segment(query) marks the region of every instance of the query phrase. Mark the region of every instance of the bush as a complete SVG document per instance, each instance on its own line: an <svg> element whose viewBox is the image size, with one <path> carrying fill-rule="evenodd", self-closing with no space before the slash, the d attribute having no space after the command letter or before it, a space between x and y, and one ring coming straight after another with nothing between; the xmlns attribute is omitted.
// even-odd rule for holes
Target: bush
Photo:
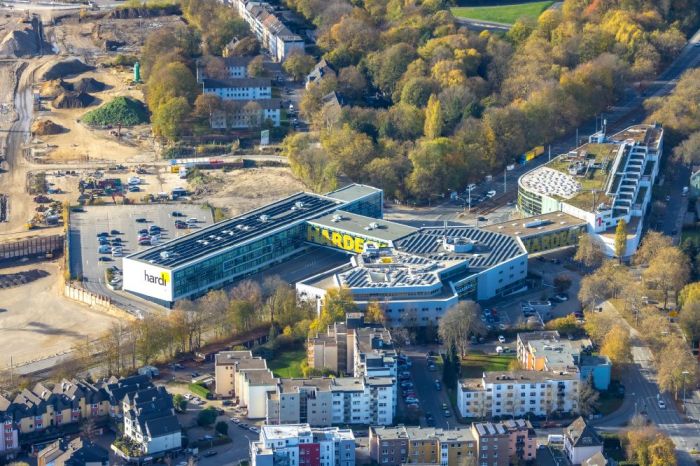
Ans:
<svg viewBox="0 0 700 466"><path fill-rule="evenodd" d="M222 421L220 421L216 423L215 428L216 432L222 435L227 436L229 427L227 422Z"/></svg>
<svg viewBox="0 0 700 466"><path fill-rule="evenodd" d="M194 156L195 152L194 148L186 146L180 145L177 145L166 148L163 152L163 158L167 159L171 159L181 157L187 157Z"/></svg>
<svg viewBox="0 0 700 466"><path fill-rule="evenodd" d="M217 412L215 408L211 407L207 407L201 411L198 415L197 420L197 424L200 426L205 427L213 425L216 420L217 416Z"/></svg>
<svg viewBox="0 0 700 466"><path fill-rule="evenodd" d="M182 412L186 411L187 401L182 394L176 394L173 398L173 402L174 406L177 411Z"/></svg>
<svg viewBox="0 0 700 466"><path fill-rule="evenodd" d="M137 100L127 97L120 96L115 98L107 104L103 105L96 109L89 112L83 116L82 121L87 124L93 126L119 125L126 126L131 126L149 122L149 120L147 112L143 103Z"/></svg>
<svg viewBox="0 0 700 466"><path fill-rule="evenodd" d="M113 60L112 63L113 66L132 66L136 63L137 59L135 56L131 55L118 54Z"/></svg>

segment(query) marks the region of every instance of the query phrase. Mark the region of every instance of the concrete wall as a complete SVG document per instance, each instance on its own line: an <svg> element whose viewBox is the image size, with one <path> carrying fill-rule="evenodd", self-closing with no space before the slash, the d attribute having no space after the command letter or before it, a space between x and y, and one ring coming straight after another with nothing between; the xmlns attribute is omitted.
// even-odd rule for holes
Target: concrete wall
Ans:
<svg viewBox="0 0 700 466"><path fill-rule="evenodd" d="M111 310L111 299L106 296L96 294L80 288L75 287L70 284L66 284L64 287L64 295L68 298L88 305L94 307L102 308L106 310Z"/></svg>

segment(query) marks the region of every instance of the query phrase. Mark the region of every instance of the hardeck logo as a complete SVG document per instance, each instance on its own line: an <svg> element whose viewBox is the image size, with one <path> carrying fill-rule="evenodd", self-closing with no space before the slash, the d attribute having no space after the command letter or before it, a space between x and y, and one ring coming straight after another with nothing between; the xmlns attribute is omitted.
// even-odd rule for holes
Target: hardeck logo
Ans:
<svg viewBox="0 0 700 466"><path fill-rule="evenodd" d="M170 280L168 272L161 272L160 276L151 275L144 271L144 277L147 282L157 284L161 286L166 286Z"/></svg>

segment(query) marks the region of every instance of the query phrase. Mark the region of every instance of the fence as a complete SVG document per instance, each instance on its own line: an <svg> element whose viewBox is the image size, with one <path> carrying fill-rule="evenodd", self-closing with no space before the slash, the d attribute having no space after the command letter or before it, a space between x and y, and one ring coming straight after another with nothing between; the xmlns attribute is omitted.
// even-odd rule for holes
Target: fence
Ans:
<svg viewBox="0 0 700 466"><path fill-rule="evenodd" d="M40 236L0 243L0 264L6 261L10 261L22 258L32 258L45 256L49 254L58 254L62 252L64 248L65 235L53 235L49 236Z"/></svg>
<svg viewBox="0 0 700 466"><path fill-rule="evenodd" d="M75 287L67 283L64 288L64 295L70 299L84 303L92 307L99 307L107 310L111 310L111 300L108 296L99 295L83 289Z"/></svg>

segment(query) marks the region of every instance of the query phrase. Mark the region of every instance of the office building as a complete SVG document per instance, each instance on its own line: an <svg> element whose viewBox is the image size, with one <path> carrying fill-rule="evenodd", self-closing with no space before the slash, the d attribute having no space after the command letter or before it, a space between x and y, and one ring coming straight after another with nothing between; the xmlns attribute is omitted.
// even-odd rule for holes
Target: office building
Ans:
<svg viewBox="0 0 700 466"><path fill-rule="evenodd" d="M210 94L215 95L225 101L255 101L268 100L272 98L272 86L270 78L238 78L226 80L211 79L207 78L202 80L202 89L204 94Z"/></svg>
<svg viewBox="0 0 700 466"><path fill-rule="evenodd" d="M610 136L603 130L589 137L589 142L555 158L520 177L518 201L520 210L527 215L537 216L560 211L585 221L588 232L600 243L605 254L609 256L615 256L615 232L619 219L627 223L627 239L624 257L630 256L636 251L642 235L643 219L651 200L652 188L659 170L663 148L663 129L658 125L636 125Z"/></svg>
<svg viewBox="0 0 700 466"><path fill-rule="evenodd" d="M523 371L503 371L485 372L481 378L464 379L460 380L457 393L457 402L460 413L464 418L487 418L507 416L522 417L529 413L539 416L544 416L554 413L578 413L580 382L578 372L560 372Z"/></svg>
<svg viewBox="0 0 700 466"><path fill-rule="evenodd" d="M355 439L351 430L334 427L320 428L313 428L307 424L262 426L259 436L259 440L250 443L250 456L252 466L275 466L279 465L300 466L355 466Z"/></svg>

